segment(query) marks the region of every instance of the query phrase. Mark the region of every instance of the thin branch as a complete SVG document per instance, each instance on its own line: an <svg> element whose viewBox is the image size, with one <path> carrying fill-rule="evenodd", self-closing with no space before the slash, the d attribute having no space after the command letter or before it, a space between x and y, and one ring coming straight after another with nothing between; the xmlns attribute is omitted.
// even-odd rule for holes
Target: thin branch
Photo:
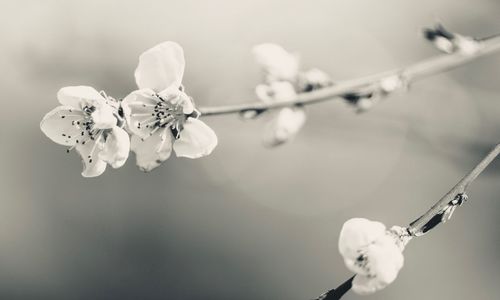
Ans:
<svg viewBox="0 0 500 300"><path fill-rule="evenodd" d="M465 176L446 194L424 214L416 220L409 225L408 230L410 234L414 235L422 229L431 219L440 214L449 204L453 200L459 195L464 194L467 188L484 170L500 153L500 144L497 144L479 164L477 165Z"/></svg>
<svg viewBox="0 0 500 300"><path fill-rule="evenodd" d="M341 299L342 296L350 290L352 286L352 282L355 276L353 276L347 280L335 289L332 289L328 291L320 296L314 299L315 300L337 300Z"/></svg>
<svg viewBox="0 0 500 300"><path fill-rule="evenodd" d="M479 40L480 45L480 49L476 52L472 54L463 54L459 52L440 55L418 62L407 67L379 73L369 76L351 80L341 81L330 87L323 88L319 90L300 94L294 99L270 103L257 102L209 107L199 107L202 116L211 116L245 112L246 111L262 111L294 105L307 105L325 101L351 93L377 86L384 79L393 76L398 76L407 84L427 77L431 75L446 71L465 64L475 59L495 52L500 51L500 36L495 36L488 38Z"/></svg>
<svg viewBox="0 0 500 300"><path fill-rule="evenodd" d="M457 196L465 193L468 187L486 168L500 153L500 144L497 144L481 161L478 165L477 165L466 175L445 195L423 215L409 225L408 231L411 235L415 235L422 230L423 227L432 219L441 214L443 210L448 206L450 202L454 200ZM332 300L339 300L345 293L351 289L353 280L355 276L353 276L336 289L330 290L330 291L315 299L316 300L321 300L325 299Z"/></svg>

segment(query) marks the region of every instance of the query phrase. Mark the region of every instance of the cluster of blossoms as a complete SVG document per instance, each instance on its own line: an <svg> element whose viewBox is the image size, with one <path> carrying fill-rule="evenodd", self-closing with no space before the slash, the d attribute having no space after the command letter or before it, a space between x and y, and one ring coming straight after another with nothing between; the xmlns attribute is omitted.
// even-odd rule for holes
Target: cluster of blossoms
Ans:
<svg viewBox="0 0 500 300"><path fill-rule="evenodd" d="M259 84L256 88L257 97L264 103L268 103L288 101L295 99L298 94L320 89L333 84L329 76L319 69L311 69L307 71L301 71L299 56L296 54L290 53L277 44L265 43L253 47L253 53L256 61L261 67L265 75L265 79L263 84ZM303 106L297 105L292 105L276 111L267 125L263 137L263 143L267 146L277 146L293 139L303 126L306 120L306 114Z"/></svg>
<svg viewBox="0 0 500 300"><path fill-rule="evenodd" d="M423 34L425 38L429 41L433 43L436 48L441 51L448 54L455 53L459 53L465 55L471 55L476 53L480 48L480 43L472 37L466 36L451 32L445 29L443 25L438 23L432 28L428 28L424 29Z"/></svg>
<svg viewBox="0 0 500 300"><path fill-rule="evenodd" d="M137 164L142 171L150 171L157 167L171 155L172 149L178 157L199 158L210 154L217 145L217 137L211 128L197 118L201 115L195 108L193 99L186 94L181 84L185 65L183 50L179 45L173 42L164 42L146 51L140 56L138 66L135 72L135 78L139 89L131 93L120 102L87 86L75 86L62 88L58 93L57 97L61 105L45 115L40 124L41 130L54 142L69 147L68 152L74 148L80 155L84 164L82 175L87 178L101 175L108 164L115 168L123 166L131 150L135 152Z"/></svg>
<svg viewBox="0 0 500 300"><path fill-rule="evenodd" d="M305 71L300 71L300 60L297 54L288 52L280 45L268 43L258 45L253 48L253 53L257 62L265 73L265 82L256 86L256 93L259 99L265 103L286 102L297 98L297 95L310 92L334 85L334 83L328 74L316 68ZM292 105L277 111L269 123L264 134L264 144L270 146L280 145L292 139L304 125L307 116L302 105ZM393 92L407 86L402 76L394 75L383 79L361 90L343 95L342 98L358 112L365 112Z"/></svg>
<svg viewBox="0 0 500 300"><path fill-rule="evenodd" d="M352 288L356 293L363 294L370 294L385 287L394 281L404 262L402 251L411 238L406 228L395 226L387 230L384 224L362 218L353 218L344 223L339 238L339 251L343 257L345 264L350 271L356 273L352 283Z"/></svg>

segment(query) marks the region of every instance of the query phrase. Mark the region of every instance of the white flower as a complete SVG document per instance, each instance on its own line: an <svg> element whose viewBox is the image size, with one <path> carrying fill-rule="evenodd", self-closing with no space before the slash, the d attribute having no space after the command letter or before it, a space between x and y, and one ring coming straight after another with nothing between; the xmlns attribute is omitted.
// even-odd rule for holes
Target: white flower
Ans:
<svg viewBox="0 0 500 300"><path fill-rule="evenodd" d="M123 100L122 105L129 130L132 134L131 143L131 149L135 152L137 164L142 171L150 171L158 166L169 157L173 148L178 157L199 158L210 154L217 145L217 137L211 128L198 119L199 115L195 108L191 98L184 92L181 84L185 65L184 55L181 46L173 42L164 42L142 53L135 74L135 78L139 89L131 93Z"/></svg>
<svg viewBox="0 0 500 300"><path fill-rule="evenodd" d="M295 81L299 71L299 59L297 55L289 53L279 45L271 43L265 43L254 46L252 50L254 56L258 64L262 67L266 74L267 80L269 82L285 80L288 81Z"/></svg>
<svg viewBox="0 0 500 300"><path fill-rule="evenodd" d="M265 128L263 139L264 145L270 147L277 146L293 139L303 126L306 120L306 113L302 107L295 106L291 106L280 109L276 112ZM267 85L263 84L256 86L256 94L263 102L268 103L283 101L288 101L294 99L297 95L292 84L286 81L277 81Z"/></svg>
<svg viewBox="0 0 500 300"><path fill-rule="evenodd" d="M266 84L261 84L256 87L256 93L259 99L266 103L271 103L291 101L297 98L298 93L304 93L332 85L332 81L328 75L319 69L313 69L303 72L299 71L299 59L297 55L288 52L280 45L269 43L253 46L253 53L257 62L262 68L266 75L265 80ZM303 126L306 120L306 113L302 106L293 104L276 112L271 120L266 126L263 138L264 145L270 147L277 146L293 139ZM247 114L251 117L257 115L255 114Z"/></svg>
<svg viewBox="0 0 500 300"><path fill-rule="evenodd" d="M69 86L59 90L57 97L62 106L57 107L45 115L40 124L42 132L53 141L59 144L70 147L68 151L74 148L81 156L84 166L82 174L85 178L98 176L105 171L106 164L110 164L114 169L122 166L128 157L130 146L129 137L125 130L119 127L118 103L111 98L104 97L93 88L86 86Z"/></svg>
<svg viewBox="0 0 500 300"><path fill-rule="evenodd" d="M352 284L352 288L356 293L363 294L370 294L385 287L394 281L404 262L404 258L402 254L404 247L409 240L409 236L403 228L395 226L388 231L383 223L371 221L363 218L353 218L344 223L339 239L339 250L348 269L356 273Z"/></svg>

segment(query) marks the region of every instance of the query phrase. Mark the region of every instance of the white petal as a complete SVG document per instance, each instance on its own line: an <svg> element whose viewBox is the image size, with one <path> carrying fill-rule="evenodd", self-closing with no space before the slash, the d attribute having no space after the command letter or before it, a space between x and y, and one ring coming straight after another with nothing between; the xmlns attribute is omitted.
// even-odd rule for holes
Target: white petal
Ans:
<svg viewBox="0 0 500 300"><path fill-rule="evenodd" d="M77 123L82 121L84 117L83 112L72 107L66 106L59 106L54 109L45 115L40 124L41 131L54 142L66 146L71 146L75 145L77 140L81 137L81 132L82 132Z"/></svg>
<svg viewBox="0 0 500 300"><path fill-rule="evenodd" d="M80 155L82 160L83 166L82 176L87 177L95 177L101 175L105 171L106 167L106 163L99 158L99 153L102 149L103 145L102 144L101 138L97 140L87 140L85 144L78 144L75 149Z"/></svg>
<svg viewBox="0 0 500 300"><path fill-rule="evenodd" d="M285 143L293 139L303 126L306 120L306 114L304 109L295 107L287 107L280 110L276 116L268 123L265 129L263 137L263 142L265 146L272 147L280 145Z"/></svg>
<svg viewBox="0 0 500 300"><path fill-rule="evenodd" d="M94 106L96 109L91 115L92 119L94 123L94 127L98 129L109 129L113 127L117 124L117 120L114 115L115 109L111 106L107 104L103 101L96 102Z"/></svg>
<svg viewBox="0 0 500 300"><path fill-rule="evenodd" d="M270 81L279 80L285 80L294 81L298 74L299 64L299 60L297 56L288 52L279 45L270 43L264 43L253 47L252 51L257 63L261 65L263 69L267 72Z"/></svg>
<svg viewBox="0 0 500 300"><path fill-rule="evenodd" d="M134 134L131 138L131 150L135 152L136 156L136 164L143 172L148 172L159 166L164 161L170 157L172 146L173 137L169 128L161 128L156 131L150 136L144 140Z"/></svg>
<svg viewBox="0 0 500 300"><path fill-rule="evenodd" d="M69 87L64 87L59 90L57 94L57 98L62 105L72 106L74 108L80 109L82 108L81 104L83 100L98 100L96 101L104 100L103 96L93 88L88 86L67 86Z"/></svg>
<svg viewBox="0 0 500 300"><path fill-rule="evenodd" d="M273 97L272 99L271 94L272 94L270 86L266 84L260 84L256 86L255 91L256 94L259 99L260 100L265 103L270 103L274 102Z"/></svg>
<svg viewBox="0 0 500 300"><path fill-rule="evenodd" d="M183 50L181 46L174 42L166 41L142 53L139 58L139 63L135 73L136 83L140 89L147 88L153 89L154 91L159 92L171 86L178 88L180 87L184 71L185 65Z"/></svg>
<svg viewBox="0 0 500 300"><path fill-rule="evenodd" d="M333 82L330 76L326 73L316 68L314 68L299 74L299 81L300 89L305 92L320 88L331 86Z"/></svg>
<svg viewBox="0 0 500 300"><path fill-rule="evenodd" d="M111 130L107 135L103 150L99 152L99 158L109 164L114 168L119 168L124 164L128 157L130 149L130 140L129 136L126 131L116 126L111 129Z"/></svg>
<svg viewBox="0 0 500 300"><path fill-rule="evenodd" d="M344 223L340 233L339 242L339 251L344 258L354 260L359 256L358 249L365 247L377 239L385 234L386 226L381 223L362 218L352 218Z"/></svg>
<svg viewBox="0 0 500 300"><path fill-rule="evenodd" d="M286 81L275 81L270 84L270 86L272 93L272 98L276 101L289 101L295 98L297 95L294 87L290 82Z"/></svg>
<svg viewBox="0 0 500 300"><path fill-rule="evenodd" d="M380 281L386 285L392 283L395 279L404 262L404 258L400 249L396 244L394 238L386 234L386 235L380 237L373 243L368 246L367 250L367 254L370 273L376 277Z"/></svg>
<svg viewBox="0 0 500 300"><path fill-rule="evenodd" d="M384 288L386 285L375 278L370 278L366 276L360 275L359 274L354 277L352 284L352 290L356 293L362 295L366 295L371 294L379 290Z"/></svg>
<svg viewBox="0 0 500 300"><path fill-rule="evenodd" d="M438 49L443 52L447 53L451 53L453 52L455 47L453 43L448 39L440 36L439 36L435 38L433 42L437 49Z"/></svg>
<svg viewBox="0 0 500 300"><path fill-rule="evenodd" d="M122 106L125 118L127 122L128 130L132 133L142 138L148 137L153 129L153 127L147 125L155 120L155 105L160 101L153 90L149 89L142 89L140 90L136 90L125 97L122 102Z"/></svg>
<svg viewBox="0 0 500 300"><path fill-rule="evenodd" d="M173 147L175 152L178 157L197 158L209 155L217 145L217 137L214 131L204 123L198 119L188 118L180 135L179 139L175 141Z"/></svg>
<svg viewBox="0 0 500 300"><path fill-rule="evenodd" d="M365 255L367 260L366 269L369 271L365 274L357 274L353 282L353 290L359 294L369 294L384 288L395 280L399 271L402 267L404 262L404 258L399 247L396 244L393 237L388 235L383 235L367 247Z"/></svg>
<svg viewBox="0 0 500 300"><path fill-rule="evenodd" d="M171 103L175 105L180 105L183 109L183 113L188 115L192 113L194 110L194 106L192 101L190 97L184 92L180 90L176 87L169 87L159 93L160 97L166 101Z"/></svg>
<svg viewBox="0 0 500 300"><path fill-rule="evenodd" d="M297 96L294 86L290 82L286 81L275 81L269 84L259 84L256 88L256 93L259 99L265 103L270 103L284 101L289 101L293 99Z"/></svg>

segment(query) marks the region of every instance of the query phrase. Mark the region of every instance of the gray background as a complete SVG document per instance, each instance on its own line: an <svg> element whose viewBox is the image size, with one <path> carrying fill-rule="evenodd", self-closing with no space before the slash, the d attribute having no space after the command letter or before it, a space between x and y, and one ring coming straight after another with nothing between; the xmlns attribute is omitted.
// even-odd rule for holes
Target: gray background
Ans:
<svg viewBox="0 0 500 300"><path fill-rule="evenodd" d="M266 118L253 122L230 116L207 118L206 122L218 133L219 145L211 157L195 160L173 158L147 175L136 169L133 155L122 169L109 171L94 180L80 177L81 166L78 156L51 142L38 128L43 115L57 105L56 92L61 86L86 84L119 98L135 89L133 74L139 53L164 40L174 40L184 46L187 62L184 84L200 106L254 101L253 88L262 79L250 53L251 46L261 42L276 42L302 54L304 68L318 66L337 79L349 79L405 65L438 53L417 36L421 27L433 23L437 16L453 29L470 35L486 36L500 32L499 1L367 1L356 0L334 1L221 1L2 1L0 16L1 115L0 286L0 299L309 299L345 280L350 275L336 249L340 226L350 217L362 217L402 226L425 211L465 174L499 139L500 119L500 55L494 55L412 85L411 93L395 95L365 115L357 115L340 100L308 107L308 123L293 143L271 151L260 146L260 136ZM365 299L497 299L500 292L500 242L498 220L500 213L500 162L494 163L470 188L471 201L456 213L452 221L410 244L405 252L406 263L396 281L386 289ZM362 298L350 292L344 299Z"/></svg>

